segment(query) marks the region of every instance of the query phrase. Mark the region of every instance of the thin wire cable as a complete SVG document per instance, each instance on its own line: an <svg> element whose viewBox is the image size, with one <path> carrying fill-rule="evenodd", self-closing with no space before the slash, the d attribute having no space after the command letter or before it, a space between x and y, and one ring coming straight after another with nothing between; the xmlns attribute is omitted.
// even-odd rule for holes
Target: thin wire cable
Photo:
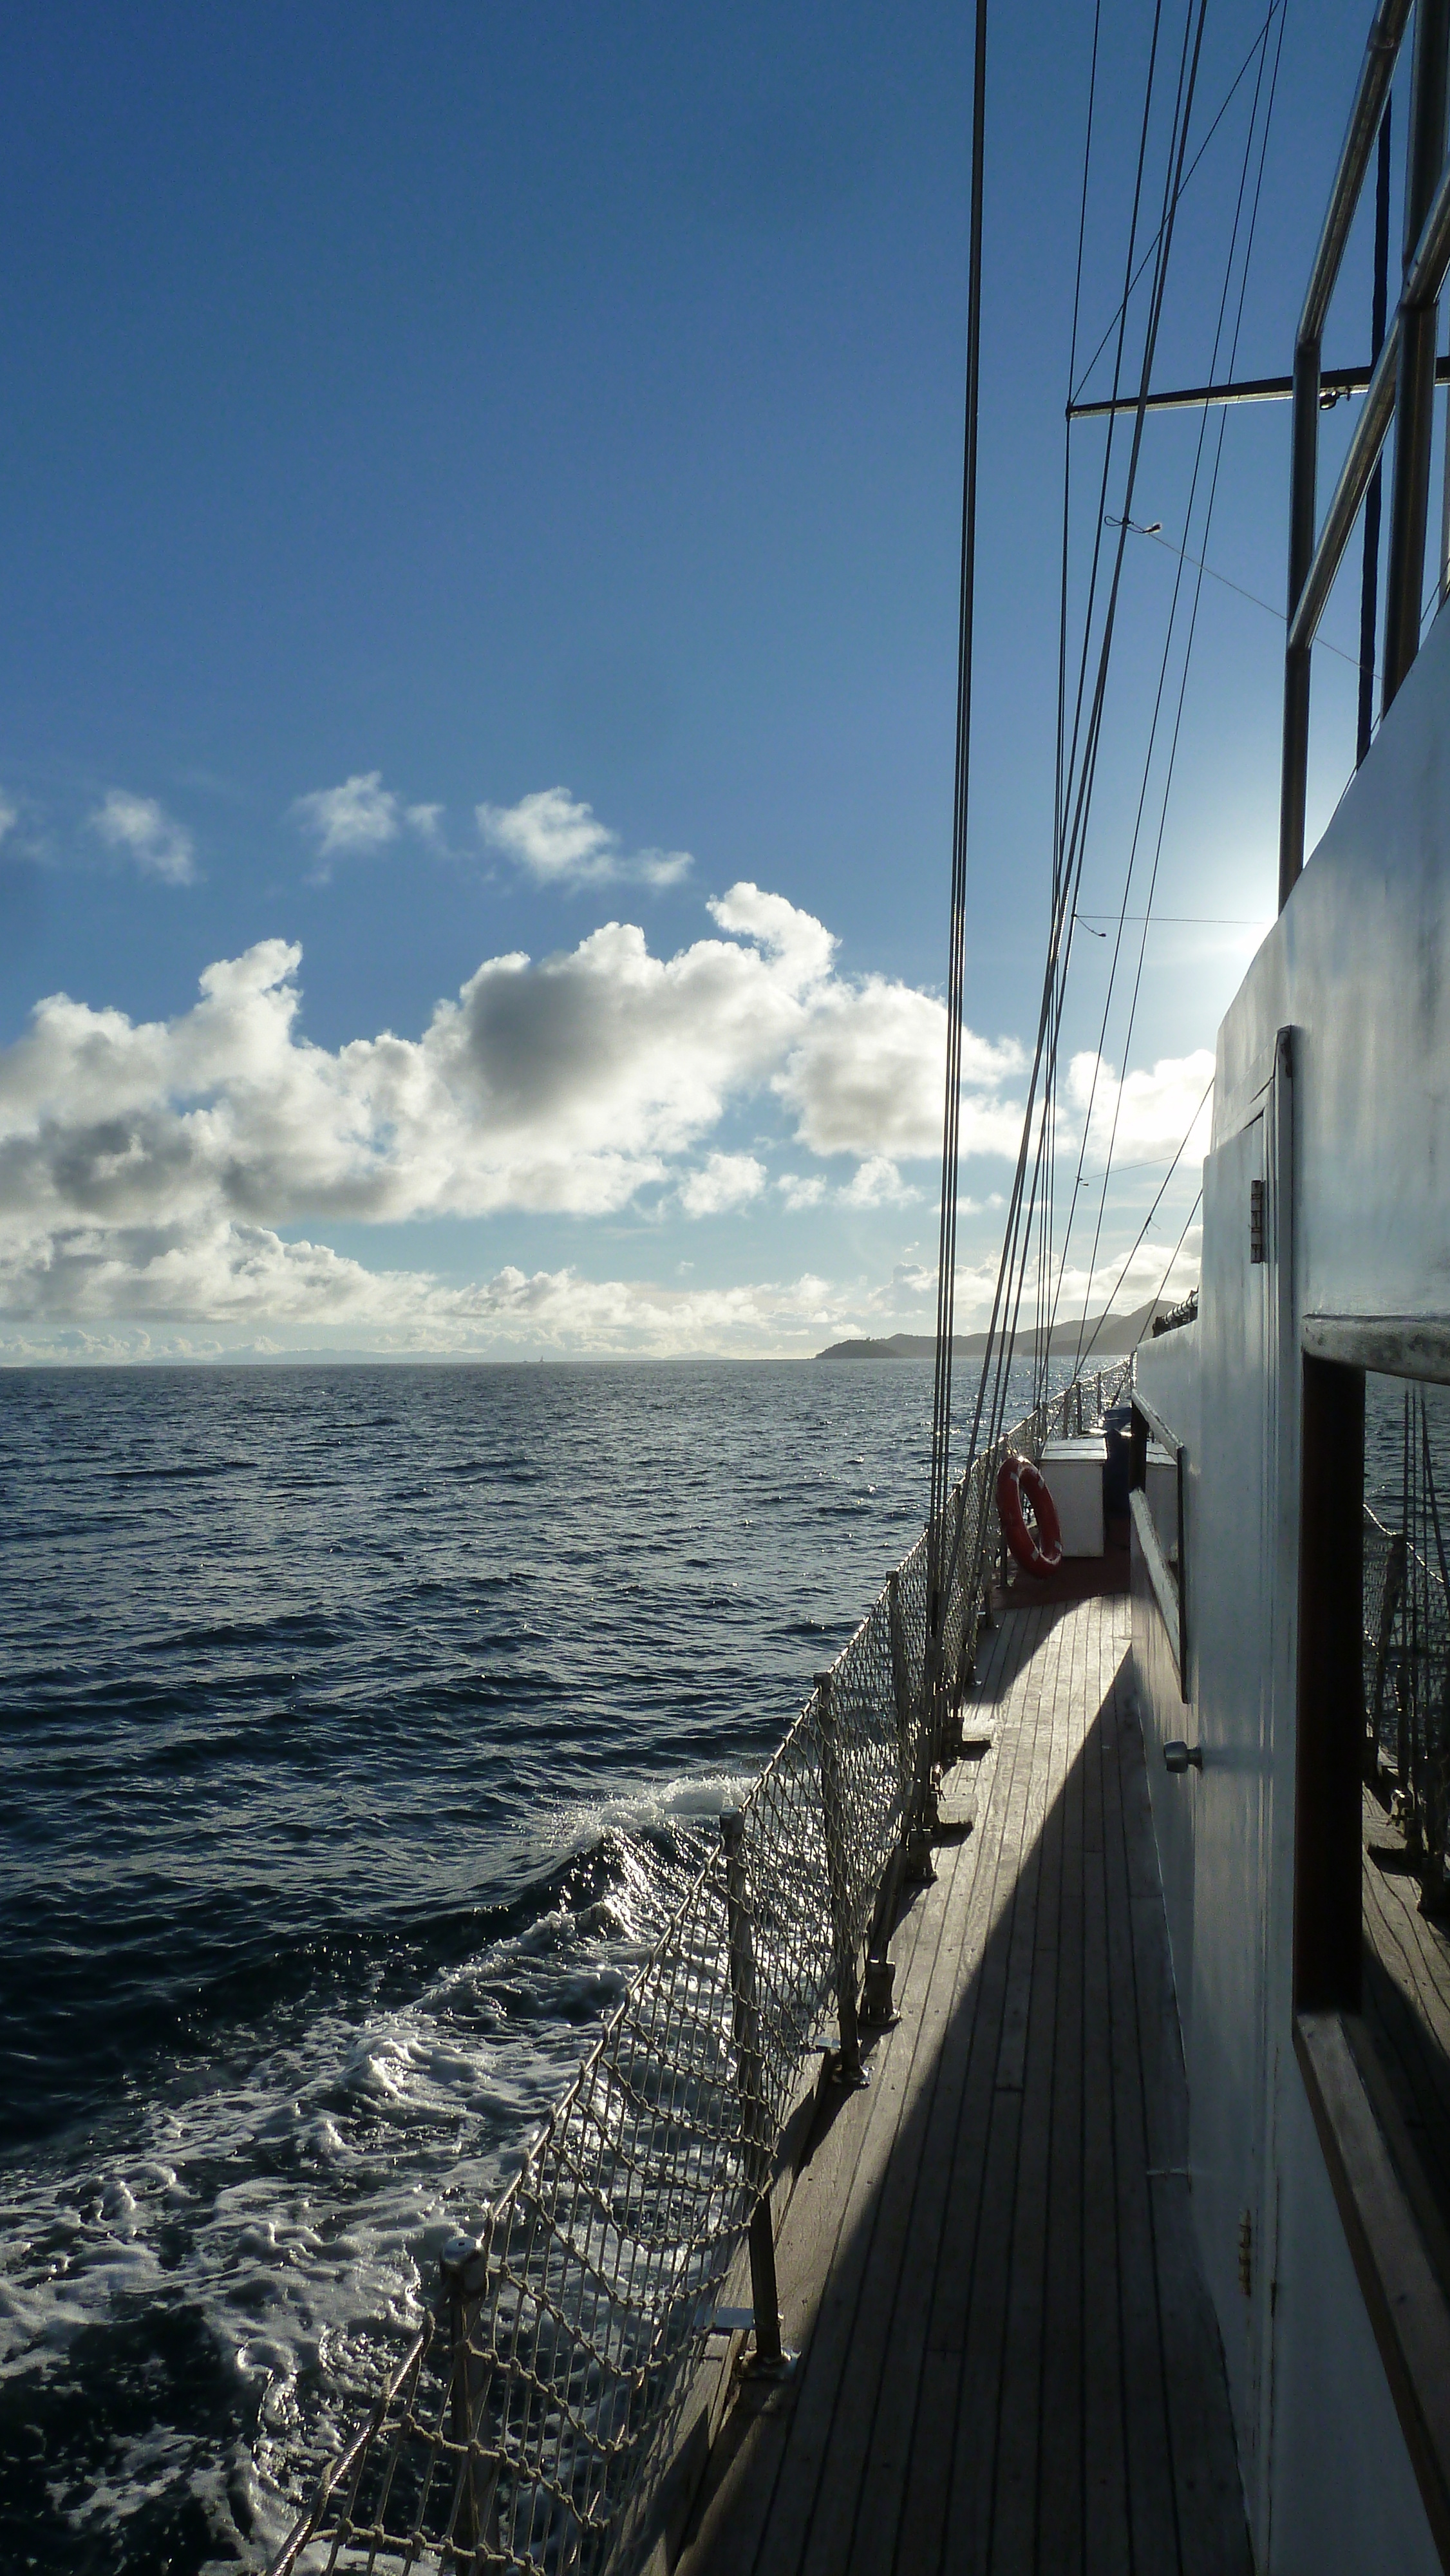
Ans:
<svg viewBox="0 0 1450 2576"><path fill-rule="evenodd" d="M1286 0L1276 0L1253 41L1236 76L1206 132L1203 141L1184 175L1182 185L1185 189L1191 181L1217 129L1260 50L1264 47L1275 17L1286 6ZM1114 313L1076 385L1070 385L1069 403L1078 401L1121 315L1121 305ZM1155 234L1129 284L1129 295L1141 278L1158 240Z"/></svg>
<svg viewBox="0 0 1450 2576"><path fill-rule="evenodd" d="M1015 1261L1025 1163L1032 1126L1037 1082L1051 1021L1056 979L1056 962L1062 947L1065 887L1070 877L1066 782L1074 773L1080 733L1102 545L1103 510L1117 415L1110 417L1088 590L1088 602L1076 684L1072 731L1065 769L1060 765L1059 821L1055 854L1048 962L1032 1076L992 1312L974 1411L970 1455L977 1455L985 1392L1009 1265ZM1114 365L1114 396L1120 391L1126 344L1127 312L1147 156L1162 17L1162 0L1157 0L1152 25L1125 268L1125 285ZM1052 1122L1050 1084L1043 1089L1034 1182L1039 1176ZM1150 313L1150 343L1145 349L1139 396L1139 420L1135 430L1135 456L1146 392L1157 306ZM1120 535L1114 571L1113 597L1120 577L1124 538ZM994 1422L1001 1393L1001 1366L993 1393ZM1181 62L1175 116L1182 99L1183 71Z"/></svg>
<svg viewBox="0 0 1450 2576"><path fill-rule="evenodd" d="M1129 899L1145 813L1182 589L1184 557L1180 556L1165 634L1157 686L1121 903L1102 1015L1102 1021L1078 1159L1078 1168L1060 1255L1061 1270L1052 1305L1052 1315L1055 1323L1061 1279L1064 1274L1098 1084L1104 1057L1108 1022L1122 948ZM1225 263L1224 281L1210 362L1210 378L1216 374L1233 275L1246 186L1252 156L1265 59L1261 58L1245 139L1238 194ZM1179 697L1178 713L1164 786L1156 855L1146 914L1143 942L1140 947L1139 983L1142 969L1142 949L1146 944L1146 924L1152 910L1152 888L1156 883L1158 860L1161 856L1163 825L1172 778L1202 583L1201 567L1199 582L1195 587ZM1206 412L1200 418L1186 519L1191 524L1208 429L1208 416ZM1257 188L1240 284L1239 308L1235 323L1233 346L1235 353L1241 320L1259 195ZM1221 418L1218 427L1218 437L1205 528L1205 544L1210 525L1222 451L1224 424ZM1122 1092L1120 1085L1115 1100L1113 1123L1108 1150L1108 1166L1110 1170L1121 1106ZM1088 1278L1090 1283L1096 1264L1097 1245L1102 1221L1102 1204L1100 1200L1097 1231L1088 1265ZM1261 189L1269 123L1266 116L1260 153L1259 184ZM1079 1353L1082 1333L1087 1328L1085 1311L1079 1334ZM1280 18L1280 51L1282 47L1284 19ZM1130 1038L1134 1018L1130 1012L1128 1034ZM1277 82L1278 61L1276 57L1274 78ZM1271 83L1270 110L1272 114L1273 87Z"/></svg>
<svg viewBox="0 0 1450 2576"><path fill-rule="evenodd" d="M959 612L959 643L946 1055L929 1526L935 1532L942 1519L949 1481L957 1223L974 610L986 78L987 0L976 0L962 529ZM929 1606L932 1634L937 1635L941 1616L940 1571L934 1539Z"/></svg>
<svg viewBox="0 0 1450 2576"><path fill-rule="evenodd" d="M1104 1058L1107 1028L1169 666L1184 570L1181 563L1176 574L1132 843L1124 882L1123 905L1112 959L1078 1168L1081 1179L1097 1084ZM1160 802L1157 836L1122 1054L1126 1070L1142 983L1148 931L1161 861L1202 593L1202 568L1193 589L1177 702ZM1236 358L1257 225L1287 12L1282 13L1259 146L1258 165L1245 240L1228 362L1231 374ZM1217 369L1233 279L1267 57L1261 61L1248 124L1210 369ZM1097 1200L1093 1244L1087 1267L1088 1286L1079 1330L1075 1368L1080 1363L1108 1194L1107 1178ZM1219 481L1226 423L1220 416L1204 521L1204 547L1208 543ZM1190 525L1209 427L1206 412L1200 422L1186 519ZM1122 1083L1116 1089L1105 1170L1111 1174L1123 1099ZM1077 1199L1076 1189L1064 1234L1063 1267Z"/></svg>
<svg viewBox="0 0 1450 2576"><path fill-rule="evenodd" d="M1067 687L1069 570L1071 506L1072 428L1070 409L1076 365L1100 40L1101 0L1095 0L1075 265L1073 307L1068 368L1068 405L1064 419L1063 475L1054 794L1052 907L1057 905L1064 832L1064 757ZM1050 1101L1044 1092L1044 1120L1048 1122L1046 1186L1043 1190L1038 1269L1037 1335L1033 1383L1034 1404L1040 1403L1045 1392L1050 1339L1044 1300L1045 1284L1051 1274L1054 1156Z"/></svg>
<svg viewBox="0 0 1450 2576"><path fill-rule="evenodd" d="M997 1437L1004 1414L1008 1372L1019 1320L1025 1277L1024 1197L1029 1151L1037 1121L1034 1187L1041 1169L1047 1124L1044 1093L1040 1118L1038 1086L1050 1031L1056 1046L1058 976L1065 976L1071 948L1071 921L1081 874L1086 818L1090 808L1127 535L1121 527L1099 635L1097 670L1085 728L1082 713L1104 513L1101 505L1095 520L1093 566L1069 762L1072 819L1057 887L1033 1064L973 1422L970 1455L978 1455L989 1384L991 1437ZM1206 0L1186 12L1165 174L1164 205L1128 463L1123 515L1131 517L1152 364L1160 324L1206 16ZM1153 100L1161 19L1161 0L1154 15L1127 260L1131 277ZM1114 377L1121 369L1126 318L1126 295ZM1114 422L1110 419L1104 473L1109 470Z"/></svg>
<svg viewBox="0 0 1450 2576"><path fill-rule="evenodd" d="M1247 157L1251 149L1259 95L1261 91L1264 62L1266 58L1268 35L1276 15L1280 15L1280 49L1282 46L1283 22L1281 11L1281 0L1276 0L1276 7L1271 10L1248 53L1239 73L1210 128L1210 133L1215 130L1246 72L1258 56L1259 69L1256 80L1254 104L1251 113L1245 147L1245 170L1247 166ZM1060 990L1055 1004L1053 1037L1049 1058L1049 1065L1046 1089L1055 1102L1056 1077L1056 1064L1063 1009L1065 1005L1065 999L1067 976L1071 955L1071 928L1070 926L1064 954L1060 980ZM1062 1278L1065 1272L1067 1249L1066 1237L1057 1255L1057 1287L1053 1293L1046 1328L1046 1337L1049 1342L1053 1325L1055 1321L1058 1299ZM1122 547L1125 541L1128 526L1131 521L1131 504L1125 503L1122 520L1116 523L1119 527L1120 561ZM1091 616L1091 589L1090 587L1089 612L1084 631L1084 647L1085 651ZM1072 1201L1070 1202L1068 1223L1070 1232L1072 1211L1076 1204L1077 1191L1075 1186ZM1098 557L1096 551L1100 538L1100 533L1095 527L1094 538L1094 563ZM1232 272L1232 244L1231 242L1229 264L1226 274L1226 283ZM1198 160L1202 157L1202 146L1192 166L1196 168ZM1174 610L1176 612L1178 588L1175 583ZM1079 851L1078 880L1081 876L1081 851ZM1236 235L1240 211L1236 209L1235 230ZM1241 177L1240 190L1240 210L1241 208L1243 182ZM1143 262L1135 274L1142 275L1142 265L1147 263ZM1119 928L1119 944L1121 939L1121 922ZM1170 638L1171 640L1172 621L1170 617ZM1115 965L1118 945L1115 944ZM1186 184L1186 179L1180 182L1180 187ZM1127 895L1127 887L1125 886L1125 906ZM1081 1169L1081 1154L1079 1160L1079 1173ZM1220 329L1222 321L1222 309L1220 315ZM1074 920L1076 917L1076 909L1074 905ZM1099 352L1104 344L1099 343ZM1200 439L1200 451L1202 442L1202 433ZM1217 348L1217 339L1215 345L1215 356ZM1120 315L1124 308L1120 306ZM1087 1138L1085 1129L1084 1142ZM1092 364L1096 362L1096 354Z"/></svg>
<svg viewBox="0 0 1450 2576"><path fill-rule="evenodd" d="M1110 1292L1086 1350L1080 1354L1079 1367L1091 1353L1103 1324L1156 1215L1213 1088L1211 1080L1202 1097L1170 1167ZM1185 1224L1180 1242L1185 1239L1198 1203L1196 1199L1194 1208Z"/></svg>
<svg viewBox="0 0 1450 2576"><path fill-rule="evenodd" d="M1183 548L1178 547L1158 530L1148 527L1140 527L1132 532L1142 535L1249 603L1265 611L1283 628L1287 621L1284 610L1262 599ZM1331 652L1357 670L1361 668L1361 657L1335 644L1322 634L1315 634L1313 648ZM1377 678L1382 676L1376 667L1373 674Z"/></svg>

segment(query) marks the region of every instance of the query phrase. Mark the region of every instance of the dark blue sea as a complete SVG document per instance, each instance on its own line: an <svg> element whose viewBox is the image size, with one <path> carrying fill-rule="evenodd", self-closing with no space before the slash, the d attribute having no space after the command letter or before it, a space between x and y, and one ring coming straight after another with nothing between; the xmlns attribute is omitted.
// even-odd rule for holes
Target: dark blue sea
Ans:
<svg viewBox="0 0 1450 2576"><path fill-rule="evenodd" d="M441 2242L496 2190L661 1925L724 1805L765 1760L822 1665L844 1641L924 1518L931 1383L929 1363L17 1371L0 1374L0 1938L0 2568L183 2575L266 2564L322 2455L421 2315Z"/></svg>

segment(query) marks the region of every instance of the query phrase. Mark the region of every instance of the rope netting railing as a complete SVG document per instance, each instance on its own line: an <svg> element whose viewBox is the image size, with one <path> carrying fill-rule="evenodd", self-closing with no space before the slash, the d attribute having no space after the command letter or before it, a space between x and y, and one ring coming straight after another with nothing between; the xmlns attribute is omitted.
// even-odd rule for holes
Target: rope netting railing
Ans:
<svg viewBox="0 0 1450 2576"><path fill-rule="evenodd" d="M652 2546L649 2498L715 2319L728 2272L750 2243L758 2355L779 2352L768 2197L778 2149L828 2015L836 2028L830 2071L844 2084L860 2079L859 2028L889 2018L888 1939L902 1882L929 1875L937 1780L953 1756L992 1563L999 1550L995 1473L1008 1446L1037 1456L1052 1433L1087 1428L1123 1393L1131 1362L1054 1396L977 1459L948 1495L935 1533L947 1591L939 1683L926 1682L933 1531L925 1531L811 1695L740 1807L722 1816L720 1838L517 2172L471 2236L446 2248L438 2299L362 2425L330 2467L273 2566L272 2576L339 2570L519 2571L519 2576L623 2576Z"/></svg>
<svg viewBox="0 0 1450 2576"><path fill-rule="evenodd" d="M1391 1792L1391 1814L1405 1835L1407 1851L1420 1870L1429 1905L1445 1902L1450 1856L1450 1607L1443 1572L1425 1549L1411 1544L1404 1530L1391 1530L1366 1506L1363 1518L1363 1674L1366 1776Z"/></svg>

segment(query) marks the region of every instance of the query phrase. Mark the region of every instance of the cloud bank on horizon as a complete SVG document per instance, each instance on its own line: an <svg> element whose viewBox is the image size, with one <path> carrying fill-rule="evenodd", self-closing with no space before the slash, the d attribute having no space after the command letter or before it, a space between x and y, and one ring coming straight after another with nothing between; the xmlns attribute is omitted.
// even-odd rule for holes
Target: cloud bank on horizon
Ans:
<svg viewBox="0 0 1450 2576"><path fill-rule="evenodd" d="M139 1349L160 1329L349 1330L378 1347L476 1348L543 1341L577 1349L794 1347L921 1304L932 1282L900 1264L890 1283L844 1290L807 1273L788 1285L664 1288L507 1267L486 1283L453 1287L422 1272L375 1272L313 1240L287 1240L281 1229L521 1210L595 1218L666 1205L696 1221L750 1209L876 1208L925 1195L939 1150L945 1012L936 997L884 976L843 977L830 930L784 898L742 880L707 905L716 932L659 957L637 925L610 920L567 950L536 960L518 951L487 959L414 1039L387 1031L326 1050L300 1030L299 947L273 938L205 969L198 1003L169 1022L146 1023L57 994L36 1005L28 1032L0 1055L0 1307L12 1356L71 1331L99 1356L114 1325ZM1098 1126L1117 1110L1117 1153L1174 1149L1212 1067L1203 1053L1117 1079L1093 1057L1073 1059L1067 1108ZM1021 1047L969 1033L964 1048L963 1146L968 1157L1014 1158L1021 1130ZM377 845L437 814L392 799L374 772L307 804L320 858ZM523 804L575 837L573 866L610 861L585 806L562 818L550 792ZM749 1102L780 1131L743 1151L718 1141L722 1122ZM772 1175L761 1154L780 1148L793 1165ZM976 1274L962 1274L970 1312Z"/></svg>

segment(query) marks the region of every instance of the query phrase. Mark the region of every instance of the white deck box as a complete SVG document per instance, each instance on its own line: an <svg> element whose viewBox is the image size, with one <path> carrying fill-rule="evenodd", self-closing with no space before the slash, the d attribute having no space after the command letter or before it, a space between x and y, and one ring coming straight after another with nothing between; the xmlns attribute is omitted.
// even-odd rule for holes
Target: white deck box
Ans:
<svg viewBox="0 0 1450 2576"><path fill-rule="evenodd" d="M1044 1448L1039 1465L1060 1517L1063 1557L1101 1557L1104 1553L1104 1508L1103 1479L1107 1455L1106 1439L1099 1433L1049 1441Z"/></svg>

